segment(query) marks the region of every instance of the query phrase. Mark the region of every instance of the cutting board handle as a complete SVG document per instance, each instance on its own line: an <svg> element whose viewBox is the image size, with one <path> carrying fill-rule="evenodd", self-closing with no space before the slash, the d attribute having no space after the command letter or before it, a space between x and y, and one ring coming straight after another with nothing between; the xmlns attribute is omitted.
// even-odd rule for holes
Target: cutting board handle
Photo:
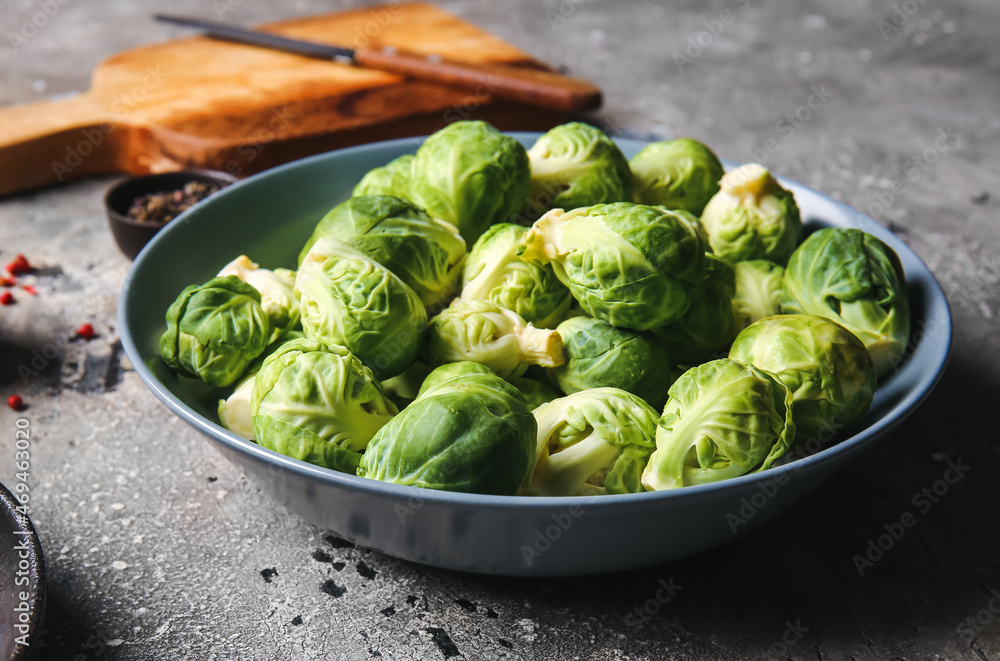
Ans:
<svg viewBox="0 0 1000 661"><path fill-rule="evenodd" d="M127 151L130 128L108 117L105 110L97 106L84 95L40 103L0 108L0 196L34 188L55 184L89 175L119 171L118 161Z"/></svg>

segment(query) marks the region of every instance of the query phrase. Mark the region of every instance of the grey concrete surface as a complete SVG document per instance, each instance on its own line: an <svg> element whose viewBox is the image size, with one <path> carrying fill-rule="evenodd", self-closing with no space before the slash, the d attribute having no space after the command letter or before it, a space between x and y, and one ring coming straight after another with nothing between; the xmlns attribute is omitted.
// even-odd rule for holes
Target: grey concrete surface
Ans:
<svg viewBox="0 0 1000 661"><path fill-rule="evenodd" d="M41 532L50 575L47 631L34 645L41 659L549 659L553 660L1000 659L1000 459L996 418L1000 389L1000 223L996 173L1000 172L1000 8L994 0L918 0L642 2L478 2L455 0L441 5L605 89L608 101L599 116L622 133L695 136L733 160L748 160L773 137L765 160L773 169L878 215L917 251L940 279L954 308L955 336L953 359L937 391L908 422L785 517L750 537L692 559L623 574L564 580L501 580L431 569L352 547L275 506L203 440L154 401L122 358L115 323L116 296L130 263L118 253L103 218L101 199L110 177L0 200L0 263L24 252L38 267L35 298L17 289L18 304L0 309L0 395L22 394L32 434L30 477L33 519ZM60 0L56 13L15 53L8 34L46 2L5 0L0 3L0 104L27 102L86 88L89 73L101 59L128 47L182 34L147 20L154 10L214 17L210 3ZM350 2L232 0L227 20L244 23L340 9ZM908 511L917 522L861 575L855 560ZM4 407L0 416L0 481L13 482L14 413ZM943 478L949 460L969 467L966 477L930 502L921 497ZM88 343L71 337L82 322L93 323L98 336ZM667 603L655 600L663 581L680 587ZM933 146L940 130L956 137L944 150ZM798 111L801 122L778 124Z"/></svg>

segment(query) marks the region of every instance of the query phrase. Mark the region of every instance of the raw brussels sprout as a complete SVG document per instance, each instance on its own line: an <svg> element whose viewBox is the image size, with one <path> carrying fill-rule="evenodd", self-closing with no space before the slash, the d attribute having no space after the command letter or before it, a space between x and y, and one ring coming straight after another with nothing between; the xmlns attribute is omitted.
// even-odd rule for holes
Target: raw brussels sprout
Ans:
<svg viewBox="0 0 1000 661"><path fill-rule="evenodd" d="M227 429L247 440L254 441L255 437L253 429L252 417L251 394L254 379L265 359L282 345L295 339L301 339L305 337L304 333L299 329L293 329L286 332L284 336L271 344L256 358L251 362L243 376L237 383L233 393L228 398L219 400L217 411L221 424Z"/></svg>
<svg viewBox="0 0 1000 661"><path fill-rule="evenodd" d="M470 246L486 229L495 223L507 221L523 208L530 189L530 171L527 153L518 140L501 133L484 121L458 121L431 135L418 150L413 164L412 199L433 216L453 223Z"/></svg>
<svg viewBox="0 0 1000 661"><path fill-rule="evenodd" d="M522 375L530 363L548 367L561 364L564 359L562 342L559 334L552 330L536 328L512 311L501 308L492 302L479 300L469 301L456 300L453 304L431 320L424 355L425 362L435 366L458 361L472 361L484 364L504 379Z"/></svg>
<svg viewBox="0 0 1000 661"><path fill-rule="evenodd" d="M577 121L555 127L539 138L528 152L531 174L531 188L527 211L529 218L536 218L551 208L569 209L606 203L632 201L632 176L627 160L613 140L597 128Z"/></svg>
<svg viewBox="0 0 1000 661"><path fill-rule="evenodd" d="M254 287L260 293L262 306L269 319L272 331L271 342L280 339L286 335L289 330L297 326L300 320L299 304L294 292L295 272L289 269L279 268L272 270L261 268L244 254L226 265L217 276L235 276Z"/></svg>
<svg viewBox="0 0 1000 661"><path fill-rule="evenodd" d="M856 229L828 228L812 233L793 254L785 271L781 306L782 312L813 314L828 318L847 328L864 343L870 354L878 376L884 376L899 365L909 340L910 320L907 288L901 263L892 249L876 237Z"/></svg>
<svg viewBox="0 0 1000 661"><path fill-rule="evenodd" d="M777 376L792 393L792 409L798 440L813 438L822 432L831 432L862 416L870 407L876 386L875 370L865 345L846 328L825 318L813 315L790 314L771 317L758 321L742 331L733 343L729 358L752 364Z"/></svg>
<svg viewBox="0 0 1000 661"><path fill-rule="evenodd" d="M537 380L525 377L511 379L509 382L521 392L527 402L529 409L533 410L544 404L560 397L561 394L545 383Z"/></svg>
<svg viewBox="0 0 1000 661"><path fill-rule="evenodd" d="M372 372L343 346L325 344L306 339L296 339L283 344L265 360L253 383L251 394L252 422L257 441L262 446L288 456L324 467L353 474L369 441L397 412L395 406L383 396Z"/></svg>
<svg viewBox="0 0 1000 661"><path fill-rule="evenodd" d="M672 213L683 218L689 222L695 230L701 240L706 253L711 253L710 243L708 234L699 218L686 210L680 209L672 210L664 206L658 206L655 207Z"/></svg>
<svg viewBox="0 0 1000 661"><path fill-rule="evenodd" d="M405 199L410 197L410 182L412 174L412 164L415 157L411 154L405 154L398 157L384 166L375 168L368 172L354 188L352 197L376 195L383 196L392 196Z"/></svg>
<svg viewBox="0 0 1000 661"><path fill-rule="evenodd" d="M261 304L261 294L253 287L234 276L214 277L205 284L186 287L168 309L166 315L166 330L159 340L160 356L173 370L184 376L198 378L212 386L223 387L233 384L244 374L249 364L266 348L272 335L268 317Z"/></svg>
<svg viewBox="0 0 1000 661"><path fill-rule="evenodd" d="M443 366L431 373L416 400L384 426L373 438L362 458L357 475L393 483L449 491L505 495L514 494L526 477L534 459L537 425L521 394L512 386L480 364L457 363Z"/></svg>
<svg viewBox="0 0 1000 661"><path fill-rule="evenodd" d="M724 358L689 369L670 387L670 397L659 421L656 436L656 447L642 475L642 483L647 490L664 490L719 481L766 469L788 449L796 434L791 412L792 398L790 390L775 376L752 365Z"/></svg>
<svg viewBox="0 0 1000 661"><path fill-rule="evenodd" d="M344 243L330 238L321 238L310 250L296 274L296 291L300 299L301 315L306 336L316 341L344 346L358 357L381 379L387 379L403 372L416 358L422 346L427 324L427 316L424 306L413 290L386 268Z"/></svg>
<svg viewBox="0 0 1000 661"><path fill-rule="evenodd" d="M319 223L300 253L299 260L300 265L316 241L322 237L328 237L342 241L388 269L416 292L426 307L434 306L456 295L466 251L465 241L451 224L431 217L408 200L387 196L365 196L352 198L331 210Z"/></svg>
<svg viewBox="0 0 1000 661"><path fill-rule="evenodd" d="M523 227L508 223L500 223L489 228L476 242L466 259L463 276L462 300L489 300L501 307L515 312L531 323L544 328L552 328L564 318L572 300L570 292L556 277L550 266L526 262L517 256L519 242L527 230Z"/></svg>
<svg viewBox="0 0 1000 661"><path fill-rule="evenodd" d="M695 229L682 217L655 207L625 203L617 203L581 208L566 212L555 208L534 223L522 240L519 253L524 260L544 264L551 264L556 275L569 289L584 311L617 327L645 330L666 325L680 318L690 305L693 291L700 287L704 276L704 250Z"/></svg>
<svg viewBox="0 0 1000 661"><path fill-rule="evenodd" d="M715 154L703 143L687 138L651 143L638 152L629 163L634 178L635 202L652 205L662 205L671 210L681 209L700 216L708 201L719 191L719 182L724 173L723 167Z"/></svg>
<svg viewBox="0 0 1000 661"><path fill-rule="evenodd" d="M442 382L466 376L485 375L491 376L496 375L494 371L481 363L469 361L458 361L439 366L431 370L420 386L417 393L418 397L428 390L436 386Z"/></svg>
<svg viewBox="0 0 1000 661"><path fill-rule="evenodd" d="M255 437L252 422L252 406L251 395L256 371L243 377L236 387L234 391L228 398L220 400L217 411L222 426L247 440L254 441Z"/></svg>
<svg viewBox="0 0 1000 661"><path fill-rule="evenodd" d="M575 317L566 320L556 328L566 348L566 363L547 370L548 375L564 393L569 394L594 388L611 387L627 391L641 398L659 410L666 401L668 390L675 377L673 366L675 362L666 346L652 334L613 327L604 321L587 317Z"/></svg>
<svg viewBox="0 0 1000 661"><path fill-rule="evenodd" d="M533 412L538 425L535 468L521 491L525 495L559 496L639 493L645 491L639 479L654 448L658 413L649 404L632 394L616 388L597 388L575 393L542 405Z"/></svg>
<svg viewBox="0 0 1000 661"><path fill-rule="evenodd" d="M694 293L692 305L679 320L654 332L666 345L677 364L694 365L710 360L718 354L725 355L738 332L737 324L732 302L735 291L735 276L732 266L707 252L705 275L702 287Z"/></svg>
<svg viewBox="0 0 1000 661"><path fill-rule="evenodd" d="M801 240L802 228L799 210L791 192L781 187L764 166L757 164L746 164L722 177L720 190L707 204L701 216L701 221L709 236L712 251L719 257L731 263L759 259L765 259L784 265Z"/></svg>
<svg viewBox="0 0 1000 661"><path fill-rule="evenodd" d="M252 418L252 404L251 395L255 377L264 361L267 357L285 343L297 339L301 339L305 337L301 331L292 329L284 337L271 344L256 358L249 365L244 375L238 382L234 390L227 399L219 399L217 412L221 425L246 440L255 441Z"/></svg>
<svg viewBox="0 0 1000 661"><path fill-rule="evenodd" d="M738 326L741 330L761 319L780 313L780 304L785 268L767 260L739 261L733 265L735 274L735 292L732 303Z"/></svg>

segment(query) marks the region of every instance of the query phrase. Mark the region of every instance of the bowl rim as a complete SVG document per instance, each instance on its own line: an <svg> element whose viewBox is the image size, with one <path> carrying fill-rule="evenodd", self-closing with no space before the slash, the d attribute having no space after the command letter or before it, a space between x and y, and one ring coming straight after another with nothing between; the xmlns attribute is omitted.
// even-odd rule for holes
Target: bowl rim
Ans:
<svg viewBox="0 0 1000 661"><path fill-rule="evenodd" d="M332 486L382 497L419 499L422 503L481 509L504 509L512 507L542 510L557 508L585 507L590 511L628 506L658 508L669 502L698 498L705 494L723 494L730 491L742 491L751 483L787 479L794 473L846 457L901 424L933 390L943 374L952 350L952 322L951 311L941 285L923 260L900 238L858 210L817 190L780 175L774 175L784 187L816 196L859 224L921 267L919 280L927 288L925 299L942 305L941 335L936 344L944 347L933 355L936 363L921 370L915 382L885 415L835 444L814 453L766 470L712 483L669 490L628 494L581 496L530 496L490 495L436 490L388 483L338 472L285 456L242 438L199 414L177 398L152 373L144 362L128 325L128 309L135 277L148 255L155 253L160 243L166 241L173 227L182 227L184 223L169 224L148 243L135 259L123 285L119 299L118 320L123 348L143 383L167 408L205 436L231 450L271 465L275 469ZM240 180L212 196L215 201L221 196L235 194L245 186L253 186L257 180L278 172L289 173L329 158L347 158L375 147L393 148L400 147L413 148L400 153L411 153L429 136L419 136L363 144L323 153L290 162ZM626 138L614 138L619 145L639 148L653 141ZM537 139L543 132L513 132L503 132L524 142ZM174 221L194 213L203 213L207 206L198 205L200 209L191 209L179 215ZM727 171L742 164L728 159L721 159ZM912 363L912 355L901 366ZM908 273L907 282L913 284Z"/></svg>
<svg viewBox="0 0 1000 661"><path fill-rule="evenodd" d="M103 203L108 215L113 221L137 227L157 230L162 229L185 213L186 211L166 222L138 221L130 218L115 208L111 203L111 198L126 186L143 182L151 183L177 176L188 176L194 179L209 180L222 184L219 192L239 181L239 177L223 171L209 169L191 168L180 170L142 175L125 177L109 186L103 197ZM159 192L151 188L150 192Z"/></svg>
<svg viewBox="0 0 1000 661"><path fill-rule="evenodd" d="M34 581L35 588L31 593L29 600L29 631L27 635L29 640L36 638L39 634L44 616L44 607L46 588L46 567L40 537L29 516L18 511L21 504L5 485L0 482L0 500L2 515L14 524L13 532L18 536L19 540L31 548L30 574ZM34 648L15 644L13 654L5 661L17 661L28 658Z"/></svg>

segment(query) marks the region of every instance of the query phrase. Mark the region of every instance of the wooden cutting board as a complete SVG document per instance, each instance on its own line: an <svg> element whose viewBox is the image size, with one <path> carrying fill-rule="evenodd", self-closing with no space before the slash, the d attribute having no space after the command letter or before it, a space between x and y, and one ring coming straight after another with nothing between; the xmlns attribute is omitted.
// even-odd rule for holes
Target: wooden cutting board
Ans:
<svg viewBox="0 0 1000 661"><path fill-rule="evenodd" d="M564 112L492 100L484 90L464 90L376 71L196 36L143 47L118 54L97 66L90 91L67 99L0 108L0 196L95 174L117 172L147 174L196 167L218 169L241 177L299 157L356 144L429 133L456 119L483 119L506 130L544 130L569 119ZM291 37L350 47L385 46L467 62L496 63L545 69L549 68L506 42L434 6L421 3L393 4L274 23L262 28Z"/></svg>

